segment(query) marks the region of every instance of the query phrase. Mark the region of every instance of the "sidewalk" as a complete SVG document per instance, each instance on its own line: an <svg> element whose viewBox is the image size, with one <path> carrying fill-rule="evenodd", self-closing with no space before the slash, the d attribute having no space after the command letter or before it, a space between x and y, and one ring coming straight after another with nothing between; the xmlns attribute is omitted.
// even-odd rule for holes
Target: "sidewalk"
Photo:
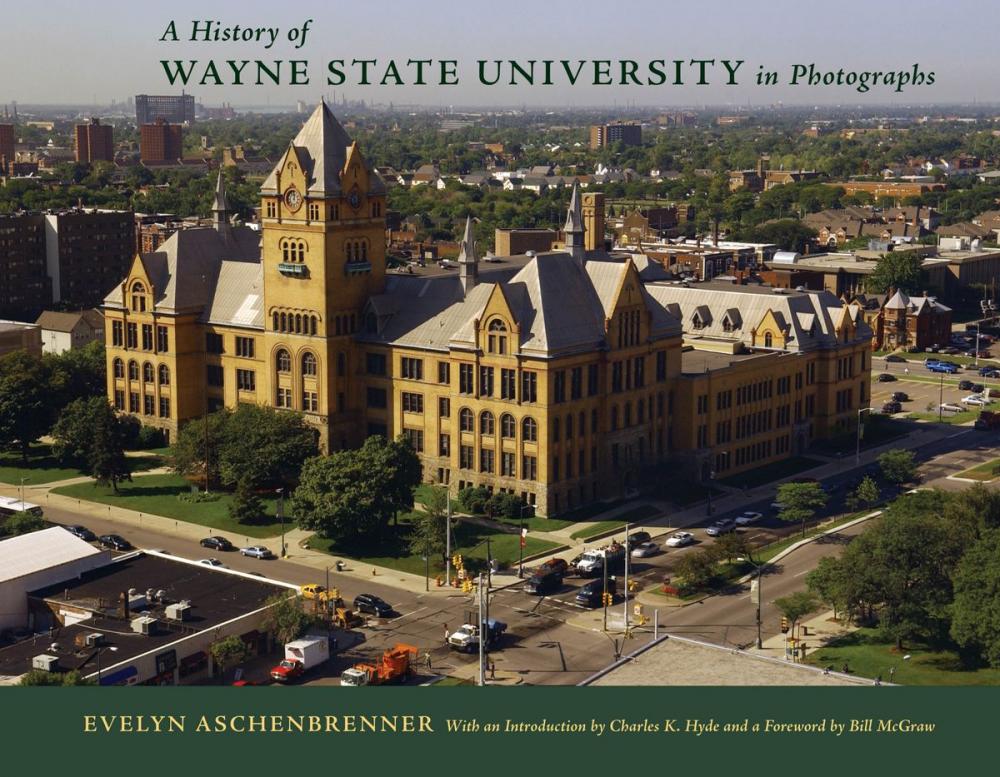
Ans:
<svg viewBox="0 0 1000 777"><path fill-rule="evenodd" d="M833 610L812 617L798 624L795 644L789 641L790 634L777 634L764 640L762 649L758 650L754 645L747 648L746 652L769 656L799 663L801 659L793 654L792 645L806 646L806 656L822 648L831 641L856 630L857 626L844 624L833 619Z"/></svg>

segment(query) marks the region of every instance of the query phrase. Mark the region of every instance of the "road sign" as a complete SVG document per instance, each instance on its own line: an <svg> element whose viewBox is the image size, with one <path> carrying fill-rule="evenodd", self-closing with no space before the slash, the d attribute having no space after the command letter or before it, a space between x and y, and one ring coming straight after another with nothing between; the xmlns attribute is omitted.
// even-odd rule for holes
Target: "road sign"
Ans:
<svg viewBox="0 0 1000 777"><path fill-rule="evenodd" d="M752 581L750 589L750 596L752 604L760 605L760 592L758 582L756 579Z"/></svg>

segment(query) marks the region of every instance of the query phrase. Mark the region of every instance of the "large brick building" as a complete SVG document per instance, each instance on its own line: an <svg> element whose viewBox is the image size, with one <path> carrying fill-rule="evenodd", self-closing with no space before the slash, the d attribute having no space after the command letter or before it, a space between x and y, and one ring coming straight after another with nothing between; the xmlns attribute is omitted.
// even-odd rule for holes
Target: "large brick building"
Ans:
<svg viewBox="0 0 1000 777"><path fill-rule="evenodd" d="M14 125L10 124L0 124L0 173L6 174L8 166L14 162L15 156L15 144Z"/></svg>
<svg viewBox="0 0 1000 777"><path fill-rule="evenodd" d="M617 143L621 143L626 146L638 146L642 144L642 125L637 122L614 122L603 125L591 125L590 130L590 149L599 149Z"/></svg>
<svg viewBox="0 0 1000 777"><path fill-rule="evenodd" d="M99 161L106 161L110 162L114 160L113 127L101 124L99 119L93 118L88 123L76 125L74 134L75 144L75 157L77 162L89 163Z"/></svg>
<svg viewBox="0 0 1000 777"><path fill-rule="evenodd" d="M814 436L830 435L852 423L865 396L871 333L858 312L826 292L774 294L716 285L685 289L665 283L666 273L655 261L586 250L587 213L575 187L564 227L564 250L481 261L468 222L455 270L408 274L385 271L385 186L324 103L316 109L262 185L262 231L232 226L220 175L214 205L215 227L178 231L154 253L136 257L127 275L106 299L109 396L117 407L173 435L182 423L219 407L252 402L298 411L318 429L325 450L358 446L368 434L406 435L423 460L425 478L458 488L475 484L519 494L546 515L634 491L650 468L671 461L687 462L698 476L705 476L704 462L722 454L733 472L790 455ZM724 354L715 370L685 375L687 351Z"/></svg>
<svg viewBox="0 0 1000 777"><path fill-rule="evenodd" d="M154 123L140 125L140 160L145 163L152 163L175 162L183 157L183 125L167 123L163 118L158 118Z"/></svg>

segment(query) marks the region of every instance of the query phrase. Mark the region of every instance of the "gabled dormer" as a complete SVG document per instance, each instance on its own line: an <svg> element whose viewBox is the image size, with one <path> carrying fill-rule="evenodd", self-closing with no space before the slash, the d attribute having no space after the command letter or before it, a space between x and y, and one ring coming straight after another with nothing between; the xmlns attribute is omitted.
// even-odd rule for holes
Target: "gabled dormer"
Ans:
<svg viewBox="0 0 1000 777"><path fill-rule="evenodd" d="M478 348L485 356L502 357L516 355L520 349L520 328L506 294L501 284L494 284L480 317L477 321L476 332Z"/></svg>
<svg viewBox="0 0 1000 777"><path fill-rule="evenodd" d="M609 308L608 317L605 323L608 341L611 346L620 348L634 346L646 341L650 335L650 326L649 315L640 277L637 269L630 257L625 263Z"/></svg>
<svg viewBox="0 0 1000 777"><path fill-rule="evenodd" d="M786 349L789 338L789 327L780 316L771 309L768 309L759 322L751 331L751 339L753 347L769 349Z"/></svg>

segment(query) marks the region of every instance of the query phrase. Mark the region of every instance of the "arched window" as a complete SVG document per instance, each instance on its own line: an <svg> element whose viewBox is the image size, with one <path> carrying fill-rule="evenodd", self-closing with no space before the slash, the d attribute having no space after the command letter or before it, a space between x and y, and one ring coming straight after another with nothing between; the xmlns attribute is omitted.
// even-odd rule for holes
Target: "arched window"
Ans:
<svg viewBox="0 0 1000 777"><path fill-rule="evenodd" d="M283 240L281 243L282 257L283 263L288 263L291 261L291 257L290 244L288 240Z"/></svg>
<svg viewBox="0 0 1000 777"><path fill-rule="evenodd" d="M310 335L317 335L317 316L310 316Z"/></svg>
<svg viewBox="0 0 1000 777"><path fill-rule="evenodd" d="M766 332L764 336L764 346L768 348L772 347L773 343L773 338L771 332Z"/></svg>
<svg viewBox="0 0 1000 777"><path fill-rule="evenodd" d="M526 417L522 423L522 437L524 442L537 442L537 423L532 417Z"/></svg>
<svg viewBox="0 0 1000 777"><path fill-rule="evenodd" d="M311 353L306 352L302 358L302 374L305 376L315 376L317 373L317 362L315 356Z"/></svg>
<svg viewBox="0 0 1000 777"><path fill-rule="evenodd" d="M615 431L618 429L619 419L619 411L617 406L613 406L611 413L611 431Z"/></svg>
<svg viewBox="0 0 1000 777"><path fill-rule="evenodd" d="M139 281L135 281L131 288L131 309L136 312L145 312L146 308L146 291L144 285Z"/></svg>
<svg viewBox="0 0 1000 777"><path fill-rule="evenodd" d="M295 324L294 329L295 333L302 333L302 318L301 314L295 314Z"/></svg>
<svg viewBox="0 0 1000 777"><path fill-rule="evenodd" d="M480 416L480 434L491 436L495 434L495 420L493 414L488 411L484 411Z"/></svg>
<svg viewBox="0 0 1000 777"><path fill-rule="evenodd" d="M304 257L306 248L305 243L300 241L297 246L297 259L300 263L304 262Z"/></svg>
<svg viewBox="0 0 1000 777"><path fill-rule="evenodd" d="M505 354L507 351L507 328L501 319L494 319L488 326L488 351L491 353Z"/></svg>
<svg viewBox="0 0 1000 777"><path fill-rule="evenodd" d="M362 261L367 261L367 241L361 243L361 257Z"/></svg>
<svg viewBox="0 0 1000 777"><path fill-rule="evenodd" d="M116 358L113 362L113 373L115 378L124 378L124 362L120 358Z"/></svg>
<svg viewBox="0 0 1000 777"><path fill-rule="evenodd" d="M154 372L152 364L147 362L143 364L143 381L149 383L153 382L154 376Z"/></svg>
<svg viewBox="0 0 1000 777"><path fill-rule="evenodd" d="M134 360L130 361L128 366L129 378L131 380L138 380L139 376L139 368L137 363Z"/></svg>
<svg viewBox="0 0 1000 777"><path fill-rule="evenodd" d="M277 371L280 373L287 373L291 372L291 359L288 351L283 349L278 351L276 357Z"/></svg>
<svg viewBox="0 0 1000 777"><path fill-rule="evenodd" d="M279 331L279 315L276 311L272 315L272 327L274 331Z"/></svg>
<svg viewBox="0 0 1000 777"><path fill-rule="evenodd" d="M462 408L460 412L460 431L465 432L470 432L474 431L474 416L471 410L467 408Z"/></svg>
<svg viewBox="0 0 1000 777"><path fill-rule="evenodd" d="M158 379L159 385L164 386L170 385L170 372L167 365L160 365L158 369Z"/></svg>
<svg viewBox="0 0 1000 777"><path fill-rule="evenodd" d="M505 413L500 417L501 435L503 439L514 439L516 434L516 423L514 418L512 415Z"/></svg>
<svg viewBox="0 0 1000 777"><path fill-rule="evenodd" d="M288 324L287 323L287 315L283 311L280 315L280 326L279 331L286 332Z"/></svg>

